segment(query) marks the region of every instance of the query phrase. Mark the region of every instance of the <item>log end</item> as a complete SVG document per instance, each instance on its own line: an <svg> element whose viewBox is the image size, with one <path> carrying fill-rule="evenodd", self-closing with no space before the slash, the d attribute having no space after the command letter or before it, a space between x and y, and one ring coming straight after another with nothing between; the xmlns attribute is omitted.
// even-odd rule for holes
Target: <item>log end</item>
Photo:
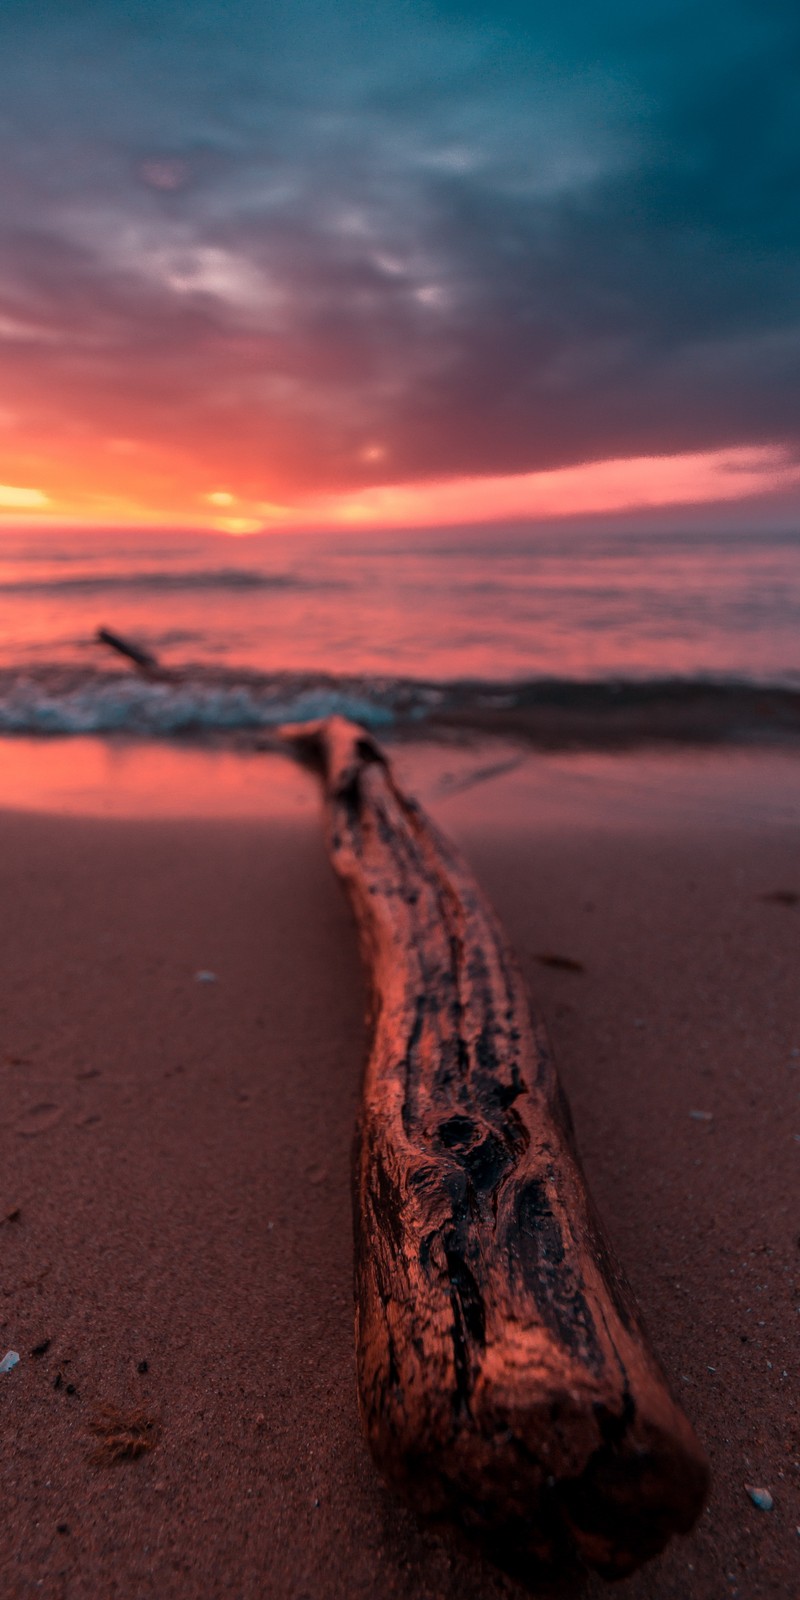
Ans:
<svg viewBox="0 0 800 1600"><path fill-rule="evenodd" d="M559 1481L553 1488L556 1511L582 1560L607 1579L623 1578L645 1562L660 1554L673 1535L688 1535L701 1513L707 1499L710 1477L708 1461L688 1421L667 1396L655 1396L661 1416L638 1414L632 1409L620 1418L600 1412L597 1419L603 1441L591 1454L580 1476Z"/></svg>
<svg viewBox="0 0 800 1600"><path fill-rule="evenodd" d="M443 1443L441 1416L430 1420L430 1433L413 1406L396 1394L393 1403L371 1413L362 1408L364 1431L374 1459L383 1476L422 1518L453 1522L478 1541L493 1560L533 1580L542 1565L561 1568L584 1564L608 1580L623 1578L660 1553L674 1534L689 1534L703 1508L709 1488L709 1464L685 1417L677 1429L671 1416L666 1427L650 1418L610 1416L602 1405L569 1404L564 1395L540 1402L505 1426L473 1413Z"/></svg>
<svg viewBox="0 0 800 1600"><path fill-rule="evenodd" d="M356 1171L356 1342L360 1408L366 1440L380 1471L420 1515L455 1522L519 1571L584 1564L607 1578L622 1578L662 1551L673 1534L688 1534L703 1509L709 1486L709 1465L689 1421L671 1393L587 1197L573 1191L573 1156L563 1151L559 1185L550 1188L530 1175L536 1152L502 1189L485 1230L479 1227L479 1195L465 1183L458 1185L452 1148L438 1159L390 1149L383 1116L365 1114L361 1124ZM463 1191L469 1224L449 1205ZM528 1279L519 1275L526 1250ZM473 1179L486 1176L473 1160Z"/></svg>

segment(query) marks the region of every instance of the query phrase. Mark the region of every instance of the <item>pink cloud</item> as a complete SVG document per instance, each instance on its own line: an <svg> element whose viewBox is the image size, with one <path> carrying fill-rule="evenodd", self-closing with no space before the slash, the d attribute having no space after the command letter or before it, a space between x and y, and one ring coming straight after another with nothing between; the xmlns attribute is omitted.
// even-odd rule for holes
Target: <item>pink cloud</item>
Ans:
<svg viewBox="0 0 800 1600"><path fill-rule="evenodd" d="M292 507L275 506L267 519L272 525L395 526L432 526L494 520L537 519L674 505L694 505L738 500L800 484L800 464L778 448L761 446L602 461L551 470L502 476L460 477L448 480L377 486L340 494L311 497Z"/></svg>

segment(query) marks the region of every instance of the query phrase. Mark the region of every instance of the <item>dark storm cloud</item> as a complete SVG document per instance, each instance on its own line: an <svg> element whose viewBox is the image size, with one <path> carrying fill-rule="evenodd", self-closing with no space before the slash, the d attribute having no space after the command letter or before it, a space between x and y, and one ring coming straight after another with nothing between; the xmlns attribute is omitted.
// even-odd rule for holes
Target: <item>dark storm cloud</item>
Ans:
<svg viewBox="0 0 800 1600"><path fill-rule="evenodd" d="M344 485L377 477L522 470L606 456L796 439L800 341L800 17L794 4L500 6L415 4L95 3L74 4L6 5L0 25L0 217L0 405L92 430L150 437L235 460L256 482Z"/></svg>

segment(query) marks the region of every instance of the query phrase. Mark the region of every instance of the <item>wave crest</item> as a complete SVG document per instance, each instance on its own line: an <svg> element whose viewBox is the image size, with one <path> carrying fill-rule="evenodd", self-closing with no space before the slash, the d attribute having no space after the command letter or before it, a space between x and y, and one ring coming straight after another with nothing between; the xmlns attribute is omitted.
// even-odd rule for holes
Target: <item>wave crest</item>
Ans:
<svg viewBox="0 0 800 1600"><path fill-rule="evenodd" d="M518 737L541 748L600 747L666 740L697 743L800 742L800 688L709 678L589 682L550 679L504 684L470 681L432 683L400 678L340 677L306 674L252 674L195 667L170 681L151 680L124 672L51 666L24 671L8 668L0 671L0 734L41 736L82 735L217 739L251 737L287 721L306 721L338 714L385 732L422 731L455 737L478 732Z"/></svg>

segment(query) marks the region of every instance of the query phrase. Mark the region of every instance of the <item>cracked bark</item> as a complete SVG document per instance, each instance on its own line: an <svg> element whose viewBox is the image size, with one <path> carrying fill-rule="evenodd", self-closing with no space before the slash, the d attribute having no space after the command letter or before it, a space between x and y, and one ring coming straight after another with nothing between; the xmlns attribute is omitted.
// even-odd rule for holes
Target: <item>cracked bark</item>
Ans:
<svg viewBox="0 0 800 1600"><path fill-rule="evenodd" d="M661 1550L672 1533L689 1531L705 1502L707 1461L652 1352L629 1287L604 1237L580 1168L569 1114L543 1027L531 1014L523 981L504 934L463 860L396 784L384 755L364 730L334 717L312 727L285 731L324 771L329 854L353 907L370 988L370 1042L355 1146L354 1199L357 1376L363 1428L375 1461L389 1481L423 1514L452 1518L516 1561L579 1558L608 1577L621 1577Z"/></svg>

